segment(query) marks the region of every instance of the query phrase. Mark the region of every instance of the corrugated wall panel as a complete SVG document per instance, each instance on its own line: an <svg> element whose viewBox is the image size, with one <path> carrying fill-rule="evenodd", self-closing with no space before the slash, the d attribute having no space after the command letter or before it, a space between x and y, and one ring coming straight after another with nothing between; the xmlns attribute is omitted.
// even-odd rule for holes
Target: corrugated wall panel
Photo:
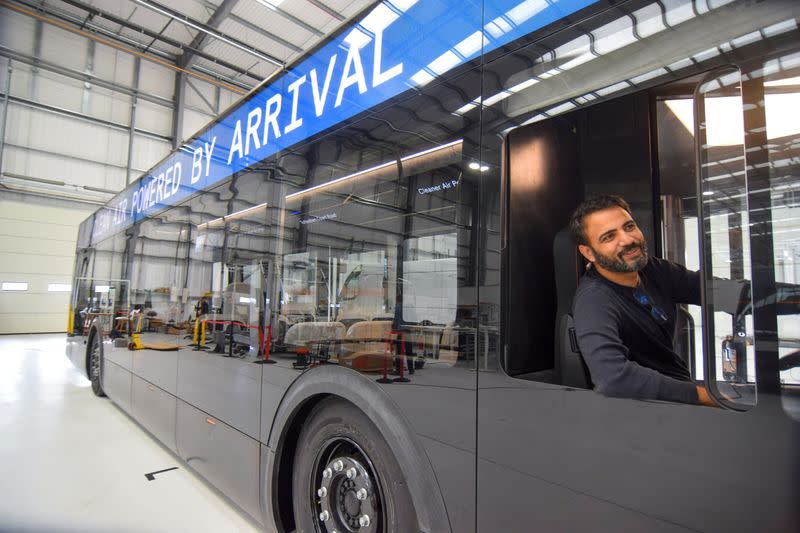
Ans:
<svg viewBox="0 0 800 533"><path fill-rule="evenodd" d="M209 123L214 117L209 114L201 113L188 109L184 110L184 125L182 135L182 139L188 139L203 127Z"/></svg>
<svg viewBox="0 0 800 533"><path fill-rule="evenodd" d="M82 71L86 69L87 65L87 58L88 40L81 36L51 25L46 24L43 26L41 51L42 58L62 66Z"/></svg>
<svg viewBox="0 0 800 533"><path fill-rule="evenodd" d="M29 283L29 290L24 292L0 291L0 333L24 333L58 331L65 331L66 327L69 292L48 292L48 283L70 283L74 261L74 250L78 224L94 210L93 206L72 204L66 202L11 193L4 193L0 200L0 276L1 281L19 281Z"/></svg>
<svg viewBox="0 0 800 533"><path fill-rule="evenodd" d="M171 143L160 141L152 138L139 135L135 135L134 141L133 158L133 167L143 169L149 169L168 154L171 150Z"/></svg>
<svg viewBox="0 0 800 533"><path fill-rule="evenodd" d="M62 238L55 238L45 229L36 229L34 237L26 237L9 235L5 235L5 230L0 230L0 249L9 250L13 250L23 254L36 254L45 250L48 255L60 255L65 256L74 253L74 245L68 240L66 241ZM14 269L13 265L7 265L4 269L10 268Z"/></svg>
<svg viewBox="0 0 800 533"><path fill-rule="evenodd" d="M215 87L208 83L201 80L191 79L190 84L187 84L187 88L185 94L185 101L186 105L202 109L210 113L214 111L208 104L215 105Z"/></svg>
<svg viewBox="0 0 800 533"><path fill-rule="evenodd" d="M0 8L0 44L28 55L33 54L35 38L35 28L36 20L5 8Z"/></svg>
<svg viewBox="0 0 800 533"><path fill-rule="evenodd" d="M171 109L161 105L146 101L139 100L137 104L136 117L136 128L167 136L171 136L172 132L172 117L173 113Z"/></svg>
<svg viewBox="0 0 800 533"><path fill-rule="evenodd" d="M39 150L43 150L53 154L61 154L101 162L109 161L114 164L126 165L127 152L115 151L117 158L108 160L109 142L127 143L127 132L96 124L76 120L72 118L37 110L13 103L9 108L9 115L6 139L10 143L22 146L26 145Z"/></svg>
<svg viewBox="0 0 800 533"><path fill-rule="evenodd" d="M129 125L131 106L131 97L126 94L107 89L98 85L90 85L90 88L86 90L88 104L88 109L84 109L92 117L125 125Z"/></svg>
<svg viewBox="0 0 800 533"><path fill-rule="evenodd" d="M149 61L142 61L140 74L139 85L141 91L146 92L168 98L173 98L174 91L175 75L174 71L158 65Z"/></svg>
<svg viewBox="0 0 800 533"><path fill-rule="evenodd" d="M134 66L134 56L114 49L101 44L97 44L96 48L93 74L100 79L110 81L128 89L134 90L133 82L134 80L133 72ZM128 99L127 94L114 92L115 94Z"/></svg>
<svg viewBox="0 0 800 533"><path fill-rule="evenodd" d="M61 76L45 71L40 71L36 76L35 83L36 87L35 100L39 102L47 104L77 112L81 112L84 93L84 85L79 81Z"/></svg>
<svg viewBox="0 0 800 533"><path fill-rule="evenodd" d="M32 100L33 84L33 73L31 67L17 62L12 64L13 70L11 82L10 95Z"/></svg>
<svg viewBox="0 0 800 533"><path fill-rule="evenodd" d="M129 54L118 51L116 51L116 58L113 78L109 78L111 81L129 87L133 87L134 73L135 57Z"/></svg>

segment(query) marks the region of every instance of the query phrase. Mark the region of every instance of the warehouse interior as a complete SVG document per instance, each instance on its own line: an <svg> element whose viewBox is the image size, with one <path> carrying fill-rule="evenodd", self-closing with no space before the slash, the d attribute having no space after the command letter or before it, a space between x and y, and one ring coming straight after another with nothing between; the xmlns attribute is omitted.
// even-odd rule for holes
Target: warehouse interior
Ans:
<svg viewBox="0 0 800 533"><path fill-rule="evenodd" d="M65 332L79 223L259 84L287 67L372 3L367 0L182 0L168 3L151 0L0 0L0 277L0 334Z"/></svg>

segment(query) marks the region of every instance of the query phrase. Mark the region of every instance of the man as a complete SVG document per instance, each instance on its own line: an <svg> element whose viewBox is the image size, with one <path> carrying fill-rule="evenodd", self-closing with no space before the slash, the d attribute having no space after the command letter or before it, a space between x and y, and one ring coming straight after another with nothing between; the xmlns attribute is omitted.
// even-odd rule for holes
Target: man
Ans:
<svg viewBox="0 0 800 533"><path fill-rule="evenodd" d="M573 313L578 345L589 369L596 391L607 396L644 399L653 399L716 406L706 389L693 383L688 366L674 350L672 342L676 320L676 304L700 304L700 275L670 261L648 256L643 235L631 215L629 206L621 197L605 195L587 199L576 209L571 218L570 229L579 244L578 249L591 266L581 280L573 302Z"/></svg>

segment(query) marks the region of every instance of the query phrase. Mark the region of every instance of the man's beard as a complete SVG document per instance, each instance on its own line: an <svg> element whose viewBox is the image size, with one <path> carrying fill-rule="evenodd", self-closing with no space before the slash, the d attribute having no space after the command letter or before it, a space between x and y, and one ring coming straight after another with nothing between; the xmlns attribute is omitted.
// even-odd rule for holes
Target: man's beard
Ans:
<svg viewBox="0 0 800 533"><path fill-rule="evenodd" d="M648 258L647 251L647 247L645 241L642 241L626 246L619 254L612 256L603 255L592 248L597 265L602 267L611 272L623 273L636 272L642 269L647 263ZM639 248L641 252L639 256L629 262L623 258L623 254L631 251Z"/></svg>

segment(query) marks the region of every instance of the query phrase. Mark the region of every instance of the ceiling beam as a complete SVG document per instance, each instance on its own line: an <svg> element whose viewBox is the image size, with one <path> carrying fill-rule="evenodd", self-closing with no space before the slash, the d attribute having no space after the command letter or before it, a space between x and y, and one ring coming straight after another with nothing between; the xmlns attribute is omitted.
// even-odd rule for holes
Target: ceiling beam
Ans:
<svg viewBox="0 0 800 533"><path fill-rule="evenodd" d="M177 64L183 68L189 68L195 60L196 55L194 51L201 49L209 34L199 30L197 34L178 59ZM222 22L228 17L239 0L224 0L214 12L206 23L206 26L212 29L217 29Z"/></svg>
<svg viewBox="0 0 800 533"><path fill-rule="evenodd" d="M318 0L307 0L308 2L317 7L335 19L340 22L344 22L346 20L344 16L329 7Z"/></svg>
<svg viewBox="0 0 800 533"><path fill-rule="evenodd" d="M162 15L173 19L196 30L203 32L213 38L221 41L240 50L281 68L284 67L284 62L237 39L220 32L195 19L152 0L131 0L134 2Z"/></svg>
<svg viewBox="0 0 800 533"><path fill-rule="evenodd" d="M183 51L189 50L192 54L210 61L238 74L246 76L257 82L261 81L259 77L238 66L219 59L198 49L192 49L191 46L170 38L158 32L144 28L127 20L77 0L59 0L62 2L87 12L91 18L98 17L156 40ZM99 26L86 23L85 27L108 37L122 41L129 45L133 45L149 52L156 50L152 47L129 38L125 38ZM62 15L46 10L41 5L26 3L29 7L43 11L50 15L65 19ZM232 84L233 80L227 79L223 76L218 76ZM170 56L173 61L178 61L174 56ZM70 21L78 25L78 21ZM168 55L162 52L163 55Z"/></svg>
<svg viewBox="0 0 800 533"><path fill-rule="evenodd" d="M267 31L255 24L233 14L230 17L231 20L277 43L297 53L300 53L304 51L303 49L286 40L279 37Z"/></svg>

